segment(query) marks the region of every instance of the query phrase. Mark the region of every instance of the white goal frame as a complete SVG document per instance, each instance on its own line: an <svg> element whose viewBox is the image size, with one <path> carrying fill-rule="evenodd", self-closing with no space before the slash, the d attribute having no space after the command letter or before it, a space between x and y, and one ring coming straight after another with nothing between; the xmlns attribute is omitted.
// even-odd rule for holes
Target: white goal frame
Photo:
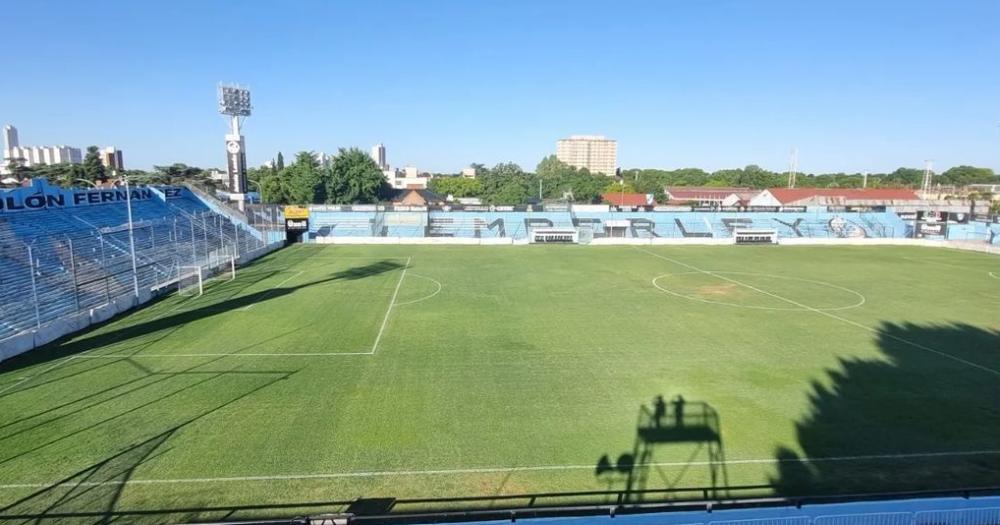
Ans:
<svg viewBox="0 0 1000 525"><path fill-rule="evenodd" d="M178 295L190 295L184 292L190 288L196 288L197 292L196 294L189 294L196 297L203 295L204 291L204 278L201 266L179 266L178 271L177 283L178 289ZM196 286L186 287L183 280L188 277L197 277Z"/></svg>

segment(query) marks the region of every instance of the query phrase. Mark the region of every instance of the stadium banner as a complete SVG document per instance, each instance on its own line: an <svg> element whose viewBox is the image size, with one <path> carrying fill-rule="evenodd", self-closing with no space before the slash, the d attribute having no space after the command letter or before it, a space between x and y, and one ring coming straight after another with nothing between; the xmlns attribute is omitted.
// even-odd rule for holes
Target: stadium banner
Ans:
<svg viewBox="0 0 1000 525"><path fill-rule="evenodd" d="M123 203L130 198L137 201L156 199L156 194L152 189L143 187L132 188L129 196L123 187L92 189L65 189L50 185L43 179L34 179L31 186L0 191L0 214L49 209L56 209L118 203ZM168 199L179 198L183 196L183 188L175 187L163 187L159 188Z"/></svg>
<svg viewBox="0 0 1000 525"><path fill-rule="evenodd" d="M285 206L283 211L285 219L308 219L310 214L308 207L302 206Z"/></svg>

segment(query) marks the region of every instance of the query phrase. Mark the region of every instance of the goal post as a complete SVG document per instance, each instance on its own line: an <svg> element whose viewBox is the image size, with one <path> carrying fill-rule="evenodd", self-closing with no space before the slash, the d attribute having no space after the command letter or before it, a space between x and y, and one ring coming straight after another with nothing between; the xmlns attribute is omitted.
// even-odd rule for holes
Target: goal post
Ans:
<svg viewBox="0 0 1000 525"><path fill-rule="evenodd" d="M219 255L213 255L210 259L208 269L212 277L217 277L225 281L233 281L236 277L236 258L228 254L221 254Z"/></svg>
<svg viewBox="0 0 1000 525"><path fill-rule="evenodd" d="M182 266L178 268L178 276L177 280L178 290L178 295L189 297L194 297L201 296L204 292L204 280L201 266Z"/></svg>

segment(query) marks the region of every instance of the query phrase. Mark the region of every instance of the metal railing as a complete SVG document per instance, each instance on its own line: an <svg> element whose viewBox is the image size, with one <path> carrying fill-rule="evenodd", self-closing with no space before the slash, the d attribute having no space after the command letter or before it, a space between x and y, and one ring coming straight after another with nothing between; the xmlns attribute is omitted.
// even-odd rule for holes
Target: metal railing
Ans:
<svg viewBox="0 0 1000 525"><path fill-rule="evenodd" d="M180 267L200 266L207 268L222 257L232 257L238 261L268 246L262 235L211 211L197 214L176 215L170 218L134 223L132 230L135 248L133 261L127 225L48 236L39 236L23 242L5 242L0 250L0 340L25 331L39 329L45 324L105 305L118 297L163 289L176 282Z"/></svg>

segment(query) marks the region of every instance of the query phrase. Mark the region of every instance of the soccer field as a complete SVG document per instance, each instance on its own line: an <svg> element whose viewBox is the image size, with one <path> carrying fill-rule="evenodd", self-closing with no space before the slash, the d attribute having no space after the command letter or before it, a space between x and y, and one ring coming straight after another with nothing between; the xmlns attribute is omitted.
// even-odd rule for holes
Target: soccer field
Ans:
<svg viewBox="0 0 1000 525"><path fill-rule="evenodd" d="M102 516L151 523L333 512L524 505L566 501L615 502L614 493L529 499L537 493L631 490L628 501L788 494L881 492L1000 485L1000 259L982 254L913 247L753 247L441 246L329 247L301 245L279 251L239 270L236 280L211 282L201 297L172 296L68 340L0 364L0 520L39 515L87 524ZM410 501L450 497L484 497L475 501Z"/></svg>

